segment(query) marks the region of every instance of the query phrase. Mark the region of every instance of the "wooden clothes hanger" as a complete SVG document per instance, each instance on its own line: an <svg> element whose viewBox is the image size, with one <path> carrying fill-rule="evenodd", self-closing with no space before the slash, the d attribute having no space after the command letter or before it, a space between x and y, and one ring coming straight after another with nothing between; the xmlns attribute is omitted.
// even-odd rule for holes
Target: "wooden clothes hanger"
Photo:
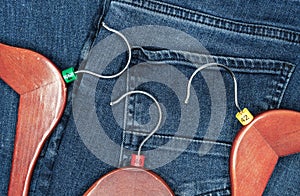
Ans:
<svg viewBox="0 0 300 196"><path fill-rule="evenodd" d="M200 67L194 72L189 81L187 89L187 94L185 102L187 104L190 94L190 89L192 80L198 72L206 68L213 66L221 67L230 73L234 82L234 87L235 103L236 107L239 111L236 116L237 118L244 126L234 140L231 152L230 161L230 174L232 195L236 196L255 195L261 195L263 192L279 158L279 157L300 152L300 113L295 111L285 110L272 110L263 113L254 118L247 108L241 109L238 104L237 89L237 81L233 72L226 66L216 63L209 63Z"/></svg>
<svg viewBox="0 0 300 196"><path fill-rule="evenodd" d="M242 128L234 140L231 152L230 161L230 167L231 187L232 195L237 196L241 196L262 195L265 188L269 180L279 158L287 155L300 152L300 113L298 112L286 110L271 110L258 115L250 124Z"/></svg>
<svg viewBox="0 0 300 196"><path fill-rule="evenodd" d="M131 91L126 93L117 100L110 103L113 105L121 101L125 97L129 95L138 93L143 94L151 98L155 103L158 109L160 117L156 126L150 133L142 142L139 147L138 153L132 155L131 160L131 166L123 168L116 169L102 177L98 180L85 192L84 196L120 196L118 195L127 196L174 196L174 194L170 188L163 179L153 172L150 171L143 168L145 156L141 155L140 156L142 147L147 140L158 130L162 120L162 113L159 104L153 96L143 91Z"/></svg>
<svg viewBox="0 0 300 196"><path fill-rule="evenodd" d="M27 195L29 190L31 177L36 163L43 146L46 140L50 135L62 115L66 101L66 87L60 73L54 65L46 58L39 54L26 49L22 49L0 44L0 77L14 90L20 95L17 125L14 145L14 149L8 193L9 196Z"/></svg>

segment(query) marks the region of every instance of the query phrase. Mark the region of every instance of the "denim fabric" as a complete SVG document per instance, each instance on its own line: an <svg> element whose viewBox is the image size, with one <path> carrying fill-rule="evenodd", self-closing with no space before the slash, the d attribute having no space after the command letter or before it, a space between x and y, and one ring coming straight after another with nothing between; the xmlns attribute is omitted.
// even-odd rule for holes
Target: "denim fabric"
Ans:
<svg viewBox="0 0 300 196"><path fill-rule="evenodd" d="M123 109L119 116L115 116L113 107L109 106L110 101L126 91L137 89L146 91L154 95L163 107L164 116L163 124L157 133L145 144L143 151L147 156L145 167L151 168L168 183L176 195L230 195L229 158L232 141L241 126L236 120L232 80L227 72L220 70L223 83L216 82L212 89L205 77L205 73L198 74L193 81L193 94L191 98L198 107L199 118L190 117L192 123L181 126L182 106L183 101L176 91L182 82L175 77L175 71L169 71L166 64L178 71L187 80L198 66L211 62L221 63L231 68L237 77L239 88L238 94L240 105L248 108L255 115L270 109L283 108L300 111L300 84L300 55L300 17L299 13L300 3L296 1L272 1L262 0L254 2L241 0L233 2L208 1L140 0L114 0L110 2L74 2L52 3L46 6L41 3L6 3L0 15L0 21L4 24L0 41L9 44L30 48L45 55L62 69L81 63L79 67L107 74L117 73L123 67L127 59L126 53L122 53L107 66L103 68L92 60L93 51L110 33L99 25L102 20L109 26L123 32L133 46L139 46L132 50L133 54L130 69L119 78L108 80L97 79L87 75L81 76L74 86L70 84L68 103L65 113L55 132L43 150L32 180L30 195L81 195L99 178L116 167L128 165L131 151L136 151L141 141L152 127L156 117L151 105L151 100L139 95L130 97L120 106L115 106ZM264 195L297 195L300 191L300 153L280 159L265 191ZM94 98L95 111L100 124L109 138L119 146L119 150L107 153L115 162L110 166L93 152L87 143L105 143L104 138L90 137L84 138L77 121L82 122L89 130L97 132L90 122L92 112L82 106L90 97ZM175 34L161 35L175 43L170 47L147 45L153 40L147 40L151 35L147 32L138 34L147 41L136 41L136 34L129 29L136 27L145 27L145 25L157 25L172 28L185 33L199 41L206 51L201 50L193 43L184 44ZM17 96L5 84L1 83L1 115L1 132L6 129L15 130ZM1 135L1 155L5 161L1 181L1 195L5 195L7 186L9 162L13 141L13 131ZM219 107L226 105L223 117L212 110L213 99ZM179 154L164 165L156 166L161 159L174 154ZM163 83L155 82L154 78L164 77L166 72L170 75L162 81L171 81L169 86ZM120 47L126 48L120 38L120 45L107 46L113 54ZM198 153L202 146L212 147L204 154ZM209 130L210 123L220 125L219 130ZM83 118L75 112L82 109L87 115ZM205 72L216 78L215 68ZM118 84L123 91L116 94L113 89ZM96 54L100 62L108 56ZM151 150L159 149L158 154L150 154ZM216 84L224 84L224 93L221 87ZM174 142L171 147L165 145Z"/></svg>
<svg viewBox="0 0 300 196"><path fill-rule="evenodd" d="M5 196L5 194L9 180L10 172L10 168L13 151L13 144L16 127L16 124L19 98L16 92L15 92L9 87L1 80L0 97L0 103L1 101L0 108L1 114L0 118L1 118L0 122L1 132L0 142L1 148L0 147L1 160L0 185L1 186L0 190L1 190L0 194Z"/></svg>
<svg viewBox="0 0 300 196"><path fill-rule="evenodd" d="M23 0L21 1L2 1L0 8L0 42L9 45L30 49L40 53L48 58L61 69L64 69L71 66L76 66L81 60L81 52L91 45L89 37L93 37L98 25L98 19L102 15L105 1L88 1L88 2L68 0L60 1L29 1ZM1 125L0 131L1 137L0 145L1 159L0 176L0 195L7 195L7 192L14 139L15 128L17 115L18 95L14 92L1 80L1 113L0 117ZM61 122L45 147L41 155L40 160L36 168L31 185L32 187L31 191L33 195L48 195L54 161L58 151L62 136L65 132L64 127L70 116L67 108Z"/></svg>

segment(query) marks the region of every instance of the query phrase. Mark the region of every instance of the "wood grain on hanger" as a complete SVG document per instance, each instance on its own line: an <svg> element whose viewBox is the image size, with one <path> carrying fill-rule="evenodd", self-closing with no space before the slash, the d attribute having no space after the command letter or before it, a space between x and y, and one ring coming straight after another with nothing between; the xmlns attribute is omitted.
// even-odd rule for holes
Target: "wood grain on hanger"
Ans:
<svg viewBox="0 0 300 196"><path fill-rule="evenodd" d="M62 115L66 101L66 87L60 73L57 69L48 59L41 55L32 51L0 44L0 77L14 90L20 95L17 125L14 146L14 150L11 171L8 193L9 196L23 195L24 196L28 194L30 182L34 167L44 144L46 140L52 132Z"/></svg>

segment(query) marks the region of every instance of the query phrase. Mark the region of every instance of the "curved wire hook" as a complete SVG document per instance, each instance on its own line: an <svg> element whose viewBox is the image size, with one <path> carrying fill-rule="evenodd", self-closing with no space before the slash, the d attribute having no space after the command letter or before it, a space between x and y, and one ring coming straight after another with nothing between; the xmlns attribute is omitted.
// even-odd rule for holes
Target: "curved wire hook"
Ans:
<svg viewBox="0 0 300 196"><path fill-rule="evenodd" d="M162 111L160 106L157 100L150 94L144 91L134 90L135 91L130 91L124 94L119 98L116 100L111 102L110 105L112 106L118 103L127 96L134 94L142 94L147 96L153 100L157 107L159 115L159 118L156 126L155 127L149 134L141 143L138 149L138 154L136 155L140 156L141 152L141 150L143 146L153 135L159 128L161 124L162 120Z"/></svg>
<svg viewBox="0 0 300 196"><path fill-rule="evenodd" d="M192 81L196 74L202 70L209 67L214 66L220 67L224 69L229 72L232 78L233 78L234 84L234 88L235 104L236 108L241 112L242 111L238 103L238 99L237 92L238 91L237 86L237 82L236 78L234 74L230 69L230 68L224 65L216 63L208 63L198 68L192 75L189 80L187 87L187 91L186 95L185 104L187 104L190 96L190 89Z"/></svg>
<svg viewBox="0 0 300 196"><path fill-rule="evenodd" d="M118 73L113 75L107 76L95 73L91 71L85 70L79 70L75 72L75 74L82 73L84 73L92 75L99 78L106 79L111 79L119 76L124 72L125 72L127 68L128 68L131 61L132 54L131 51L131 47L126 37L120 32L107 26L104 22L102 22L102 26L109 31L116 34L122 38L125 42L128 48L128 59L126 64L124 68Z"/></svg>

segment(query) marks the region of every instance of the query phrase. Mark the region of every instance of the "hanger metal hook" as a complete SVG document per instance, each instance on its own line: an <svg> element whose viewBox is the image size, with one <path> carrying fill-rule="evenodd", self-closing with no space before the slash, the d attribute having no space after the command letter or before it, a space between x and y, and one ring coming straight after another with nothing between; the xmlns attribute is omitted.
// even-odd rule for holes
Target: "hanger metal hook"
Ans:
<svg viewBox="0 0 300 196"><path fill-rule="evenodd" d="M230 69L230 68L224 65L217 63L207 63L209 64L204 64L204 65L200 67L193 73L188 82L187 89L186 97L185 102L185 104L187 104L190 96L190 90L192 81L196 74L202 70L207 68L210 67L215 66L220 67L224 69L229 72L229 73L233 79L234 84L234 88L235 104L236 107L241 113L242 111L238 103L238 95L237 82L236 78L234 74Z"/></svg>
<svg viewBox="0 0 300 196"><path fill-rule="evenodd" d="M125 72L127 68L128 68L131 61L132 56L131 47L128 40L127 39L122 33L116 30L109 27L103 22L102 21L102 26L109 31L116 34L122 38L126 44L128 48L128 58L127 62L125 66L121 71L116 74L107 76L105 75L98 74L91 71L85 70L79 70L73 73L77 74L80 73L84 73L92 75L99 78L106 79L111 79L119 76L124 72Z"/></svg>
<svg viewBox="0 0 300 196"><path fill-rule="evenodd" d="M160 106L157 100L150 94L144 91L136 90L132 91L130 91L124 94L119 98L116 100L111 102L110 105L112 106L118 103L127 96L134 94L142 94L147 96L153 100L156 105L157 109L158 109L159 117L157 124L155 127L149 134L141 143L138 149L138 154L136 155L140 156L143 145L148 141L159 128L161 124L162 120L162 111Z"/></svg>

